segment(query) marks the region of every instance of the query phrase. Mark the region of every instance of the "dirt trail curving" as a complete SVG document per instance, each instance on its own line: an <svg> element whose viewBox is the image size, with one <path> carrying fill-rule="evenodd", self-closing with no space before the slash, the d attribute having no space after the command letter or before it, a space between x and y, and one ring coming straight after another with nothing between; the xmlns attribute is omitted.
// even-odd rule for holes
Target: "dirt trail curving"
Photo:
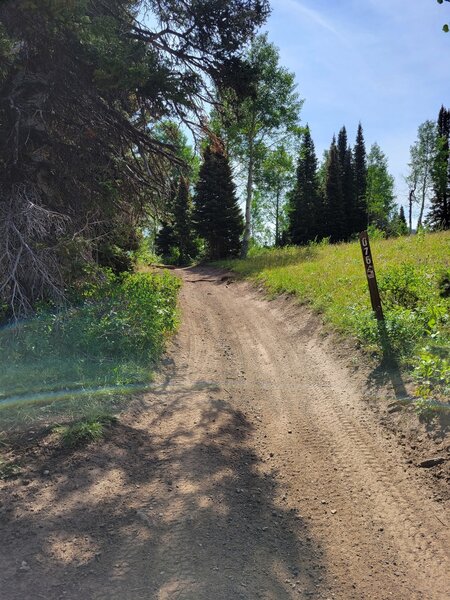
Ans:
<svg viewBox="0 0 450 600"><path fill-rule="evenodd" d="M133 406L106 445L68 458L64 470L58 457L48 457L35 470L48 467L50 478L37 477L24 487L10 481L5 488L0 566L1 599L10 600L33 598L72 599L232 600L236 599L443 600L449 597L449 537L443 505L432 501L428 492L408 470L400 449L387 438L347 373L325 349L314 317L290 318L279 304L261 300L248 284L229 282L215 269L197 268L177 271L185 282L182 293L182 326L166 361L165 378L154 392Z"/></svg>

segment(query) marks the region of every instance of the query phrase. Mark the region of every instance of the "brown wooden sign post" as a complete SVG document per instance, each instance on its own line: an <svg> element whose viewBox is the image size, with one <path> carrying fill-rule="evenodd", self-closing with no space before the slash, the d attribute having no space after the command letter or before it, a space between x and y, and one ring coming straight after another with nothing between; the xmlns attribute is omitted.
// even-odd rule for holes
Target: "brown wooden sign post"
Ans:
<svg viewBox="0 0 450 600"><path fill-rule="evenodd" d="M369 239L367 231L363 231L359 235L360 242L363 255L364 264L368 283L372 307L378 321L383 321L384 317L382 307L381 300L377 283L375 271L370 246Z"/></svg>

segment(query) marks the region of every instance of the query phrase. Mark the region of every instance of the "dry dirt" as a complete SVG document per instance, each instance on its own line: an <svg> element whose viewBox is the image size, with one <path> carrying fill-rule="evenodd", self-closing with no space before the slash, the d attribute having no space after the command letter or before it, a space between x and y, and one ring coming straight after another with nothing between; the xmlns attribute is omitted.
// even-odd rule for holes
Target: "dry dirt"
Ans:
<svg viewBox="0 0 450 600"><path fill-rule="evenodd" d="M52 599L182 600L287 599L443 600L449 597L449 542L445 498L437 496L424 473L414 465L363 396L359 381L331 351L316 318L305 312L288 311L282 302L266 302L248 284L228 282L214 269L198 268L177 271L185 280L181 301L183 324L169 351L158 388L133 403L103 443L70 453L56 449L48 439L26 439L22 444L30 466L27 475L1 485L0 596L2 600Z"/></svg>

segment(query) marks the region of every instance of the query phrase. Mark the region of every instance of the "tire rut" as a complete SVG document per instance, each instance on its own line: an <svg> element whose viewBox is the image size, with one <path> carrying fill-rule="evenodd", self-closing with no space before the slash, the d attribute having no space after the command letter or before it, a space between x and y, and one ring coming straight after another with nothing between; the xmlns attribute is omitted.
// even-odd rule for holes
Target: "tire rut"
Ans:
<svg viewBox="0 0 450 600"><path fill-rule="evenodd" d="M300 335L269 302L260 300L247 284L238 284L204 298L205 319L214 321L235 323L234 330L222 336L235 351L235 361L242 366L247 378L231 388L232 396L240 401L244 398L254 413L264 413L271 432L271 446L281 455L294 451L311 453L308 461L311 469L315 463L318 476L324 475L324 485L314 487L314 493L326 498L338 495L341 499L336 510L347 515L347 523L331 536L335 542L346 526L355 537L355 543L363 549L386 577L386 561L393 571L391 579L398 598L447 598L448 589L448 535L438 521L445 522L445 514L441 507L429 501L424 490L417 489L416 482L405 475L400 454L386 444L375 421L361 406L361 399L348 377L322 349L320 338L310 332ZM351 509L356 505L359 513L369 515L358 523ZM298 474L290 473L285 461L279 467L298 481ZM317 529L323 531L330 527L328 516L325 523L317 523ZM294 459L301 475L309 471ZM285 433L294 429L294 422L297 435L296 440ZM333 475L337 480L327 487L326 479ZM342 547L349 549L352 543L344 543ZM357 579L355 569L349 568Z"/></svg>

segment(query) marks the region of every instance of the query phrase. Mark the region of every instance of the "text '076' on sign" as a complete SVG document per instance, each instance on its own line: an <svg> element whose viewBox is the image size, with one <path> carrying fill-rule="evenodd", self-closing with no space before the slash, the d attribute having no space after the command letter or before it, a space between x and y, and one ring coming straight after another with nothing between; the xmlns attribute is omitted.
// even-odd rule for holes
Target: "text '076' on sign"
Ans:
<svg viewBox="0 0 450 600"><path fill-rule="evenodd" d="M366 275L368 282L369 289L372 307L377 319L381 321L384 319L380 295L377 283L374 265L370 246L369 237L367 231L363 231L359 235L360 242L362 251Z"/></svg>

